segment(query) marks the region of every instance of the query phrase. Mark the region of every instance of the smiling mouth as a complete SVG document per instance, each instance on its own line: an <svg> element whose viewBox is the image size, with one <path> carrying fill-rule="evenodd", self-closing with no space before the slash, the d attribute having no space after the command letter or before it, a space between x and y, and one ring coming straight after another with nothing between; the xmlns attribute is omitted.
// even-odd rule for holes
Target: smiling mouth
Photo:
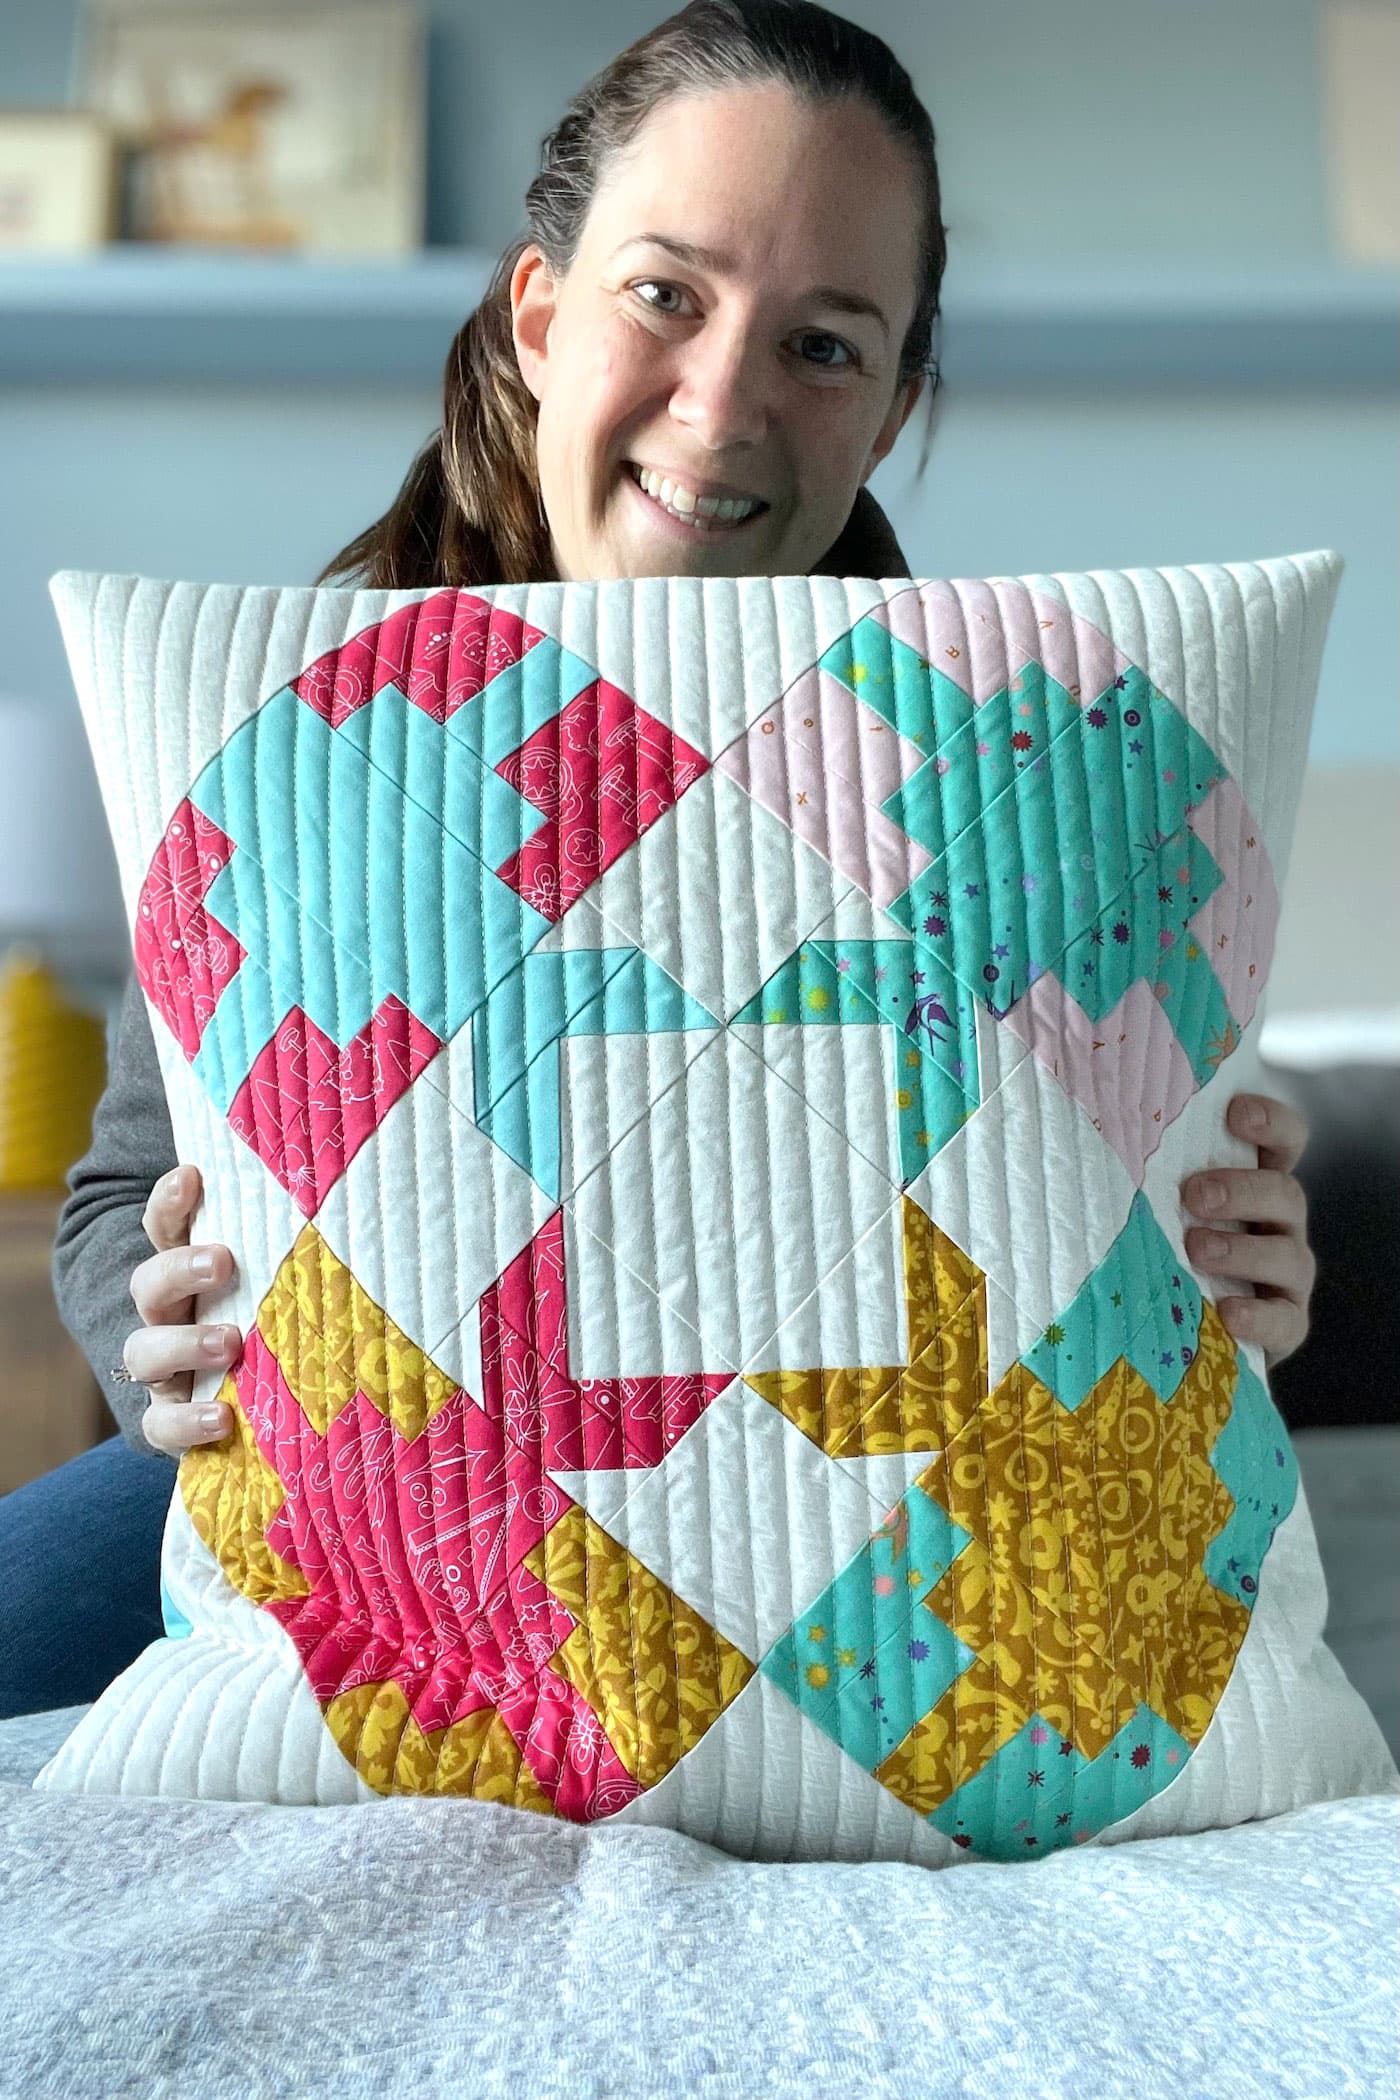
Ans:
<svg viewBox="0 0 1400 2100"><path fill-rule="evenodd" d="M695 492L664 478L654 470L641 468L636 462L624 462L624 472L646 497L670 518L703 536L733 531L766 514L770 506L764 502L745 499L696 497Z"/></svg>

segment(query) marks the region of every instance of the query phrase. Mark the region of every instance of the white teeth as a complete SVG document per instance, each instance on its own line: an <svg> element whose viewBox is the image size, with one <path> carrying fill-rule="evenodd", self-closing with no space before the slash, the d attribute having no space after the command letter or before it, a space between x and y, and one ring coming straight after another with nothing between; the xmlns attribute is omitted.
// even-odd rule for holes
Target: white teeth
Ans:
<svg viewBox="0 0 1400 2100"><path fill-rule="evenodd" d="M660 475L655 470L632 468L633 475L643 489L675 516L698 528L703 520L726 524L752 515L763 506L741 499L698 497L695 492Z"/></svg>

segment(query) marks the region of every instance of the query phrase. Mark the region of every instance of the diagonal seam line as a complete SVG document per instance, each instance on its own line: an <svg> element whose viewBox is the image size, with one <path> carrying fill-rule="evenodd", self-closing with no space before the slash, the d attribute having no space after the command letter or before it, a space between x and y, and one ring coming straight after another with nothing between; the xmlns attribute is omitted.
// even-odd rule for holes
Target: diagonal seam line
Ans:
<svg viewBox="0 0 1400 2100"><path fill-rule="evenodd" d="M322 915L309 909L304 900L298 893L270 874L261 856L239 841L236 845L236 852L246 857L257 869L269 891L274 892L290 906L297 918L306 920L317 927L330 943L334 953L350 958L369 978L372 986L375 980L375 972L369 959L353 944L347 941L326 923ZM494 978L483 994L482 1000L463 1019L463 1026L475 1013L479 1012L503 980L530 954L548 927L544 927L534 942L512 961L507 961L498 977ZM470 853L469 856L491 881L497 883L504 894L511 898L512 903L526 909L516 892L503 883L479 856ZM225 991L237 981L239 972L235 971L225 986ZM265 965L255 955L248 957L268 974ZM485 959L486 947L483 916L483 962ZM414 1013L405 998L402 1002L410 1013ZM412 1017L426 1027L420 1016L415 1013ZM482 969L483 980L490 975L489 971ZM345 1049L345 1043L337 1044L338 1049ZM440 826L444 836L452 836ZM372 1018L372 1013L379 1011L376 1006L368 1018ZM387 997L391 994L387 992L382 996ZM451 1041L450 1036L443 1041ZM383 997L378 1004L383 1004Z"/></svg>

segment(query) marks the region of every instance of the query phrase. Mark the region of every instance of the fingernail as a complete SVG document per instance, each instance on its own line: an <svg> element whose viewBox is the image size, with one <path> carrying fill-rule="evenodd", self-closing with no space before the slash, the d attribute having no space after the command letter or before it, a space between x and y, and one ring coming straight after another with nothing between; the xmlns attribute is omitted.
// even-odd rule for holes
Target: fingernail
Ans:
<svg viewBox="0 0 1400 2100"><path fill-rule="evenodd" d="M192 1257L190 1265L192 1275L199 1280L211 1280L214 1273L214 1261L211 1254L201 1253Z"/></svg>
<svg viewBox="0 0 1400 2100"><path fill-rule="evenodd" d="M206 1404L195 1408L195 1415L198 1425L203 1428L223 1427L226 1417L226 1411L221 1404Z"/></svg>
<svg viewBox="0 0 1400 2100"><path fill-rule="evenodd" d="M1223 1207L1226 1200L1226 1192L1223 1184L1216 1180L1207 1180L1199 1184L1195 1208L1206 1211L1216 1211Z"/></svg>
<svg viewBox="0 0 1400 2100"><path fill-rule="evenodd" d="M173 1200L179 1195L182 1170L178 1168L168 1173L163 1179L160 1186L160 1192L162 1199Z"/></svg>
<svg viewBox="0 0 1400 2100"><path fill-rule="evenodd" d="M222 1360L227 1352L227 1335L223 1329L214 1329L201 1334L200 1345L202 1353L207 1357L214 1360Z"/></svg>
<svg viewBox="0 0 1400 2100"><path fill-rule="evenodd" d="M1206 1261L1211 1261L1224 1258L1229 1250L1229 1239L1221 1234L1210 1233L1203 1236L1201 1244L1201 1258Z"/></svg>
<svg viewBox="0 0 1400 2100"><path fill-rule="evenodd" d="M1257 1101L1249 1101L1242 1107L1241 1116L1246 1128L1252 1131L1262 1130L1267 1120L1263 1107Z"/></svg>

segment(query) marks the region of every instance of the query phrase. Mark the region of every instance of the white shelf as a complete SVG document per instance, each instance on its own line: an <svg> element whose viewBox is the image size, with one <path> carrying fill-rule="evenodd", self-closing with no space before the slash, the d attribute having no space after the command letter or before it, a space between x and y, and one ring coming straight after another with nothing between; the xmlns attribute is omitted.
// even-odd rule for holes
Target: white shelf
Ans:
<svg viewBox="0 0 1400 2100"><path fill-rule="evenodd" d="M0 382L9 385L114 381L439 382L451 336L486 289L496 258L477 250L430 249L402 262L115 246L88 260L0 257ZM1053 272L1040 265L968 264L955 257L944 280L941 358L946 380L961 390L1161 390L1292 386L1331 391L1400 386L1400 275L1320 265L1306 269L1095 265Z"/></svg>
<svg viewBox="0 0 1400 2100"><path fill-rule="evenodd" d="M74 261L0 259L0 380L10 384L179 378L247 381L438 380L453 334L487 289L495 259L472 250L427 250L407 261L362 262L248 253L160 250L133 246Z"/></svg>

